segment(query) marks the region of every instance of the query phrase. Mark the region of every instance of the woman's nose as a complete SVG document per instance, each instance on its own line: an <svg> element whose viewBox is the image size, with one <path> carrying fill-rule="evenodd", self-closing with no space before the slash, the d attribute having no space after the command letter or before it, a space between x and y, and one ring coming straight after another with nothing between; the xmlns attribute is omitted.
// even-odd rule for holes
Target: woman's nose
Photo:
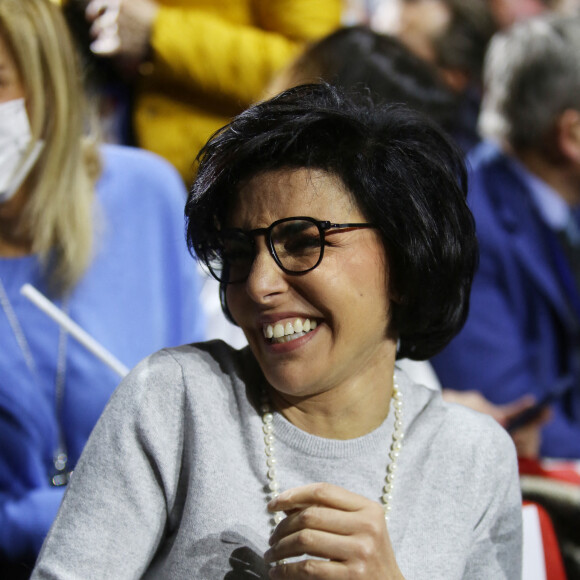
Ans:
<svg viewBox="0 0 580 580"><path fill-rule="evenodd" d="M287 284L286 275L276 262L271 254L263 237L261 235L256 241L256 250L255 257L246 282L246 288L248 293L252 299L258 302L268 301L272 297L283 292L287 289Z"/></svg>

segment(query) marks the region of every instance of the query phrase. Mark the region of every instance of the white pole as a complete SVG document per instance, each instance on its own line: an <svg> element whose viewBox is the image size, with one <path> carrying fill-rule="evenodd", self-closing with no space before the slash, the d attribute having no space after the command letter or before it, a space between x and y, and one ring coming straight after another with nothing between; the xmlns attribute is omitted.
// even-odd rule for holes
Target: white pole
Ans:
<svg viewBox="0 0 580 580"><path fill-rule="evenodd" d="M88 350L123 378L130 370L116 358L77 324L64 312L55 305L36 289L29 284L24 284L21 288L20 292L40 309L60 325Z"/></svg>

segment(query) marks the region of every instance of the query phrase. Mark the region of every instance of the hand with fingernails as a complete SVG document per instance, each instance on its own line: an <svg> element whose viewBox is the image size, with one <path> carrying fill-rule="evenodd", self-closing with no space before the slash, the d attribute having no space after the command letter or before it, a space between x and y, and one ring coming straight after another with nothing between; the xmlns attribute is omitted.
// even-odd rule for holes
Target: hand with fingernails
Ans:
<svg viewBox="0 0 580 580"><path fill-rule="evenodd" d="M270 548L265 554L265 560L272 565L268 576L277 579L290 578L294 580L323 578L344 579L382 579L399 580L403 578L396 561L388 532L383 509L380 504L335 485L324 483L317 483L287 490L281 493L267 505L271 512L284 511L288 516L279 523L270 539ZM313 558L286 561L307 554Z"/></svg>

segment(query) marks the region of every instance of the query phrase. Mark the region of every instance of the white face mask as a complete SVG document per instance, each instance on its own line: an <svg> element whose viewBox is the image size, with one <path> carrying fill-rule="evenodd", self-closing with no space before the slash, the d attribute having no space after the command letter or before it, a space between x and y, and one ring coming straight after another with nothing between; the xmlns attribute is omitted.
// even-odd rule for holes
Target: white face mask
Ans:
<svg viewBox="0 0 580 580"><path fill-rule="evenodd" d="M0 104L0 203L4 203L14 196L40 154L44 143L38 140L28 155L25 155L31 142L31 132L25 105L25 100L21 98L8 101Z"/></svg>

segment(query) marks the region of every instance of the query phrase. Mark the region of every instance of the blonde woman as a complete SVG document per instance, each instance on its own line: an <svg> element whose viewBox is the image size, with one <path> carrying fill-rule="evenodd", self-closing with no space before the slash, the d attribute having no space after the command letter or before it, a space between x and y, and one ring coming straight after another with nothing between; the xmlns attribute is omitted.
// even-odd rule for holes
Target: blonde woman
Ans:
<svg viewBox="0 0 580 580"><path fill-rule="evenodd" d="M69 476L91 430L120 378L19 293L26 282L45 294L129 368L156 349L202 338L202 319L197 311L198 278L183 242L183 208L185 195L179 174L164 161L147 152L115 146L100 146L86 137L87 117L74 50L59 8L48 0L2 0L0 7L0 340L0 560L9 561L34 559L59 506Z"/></svg>

